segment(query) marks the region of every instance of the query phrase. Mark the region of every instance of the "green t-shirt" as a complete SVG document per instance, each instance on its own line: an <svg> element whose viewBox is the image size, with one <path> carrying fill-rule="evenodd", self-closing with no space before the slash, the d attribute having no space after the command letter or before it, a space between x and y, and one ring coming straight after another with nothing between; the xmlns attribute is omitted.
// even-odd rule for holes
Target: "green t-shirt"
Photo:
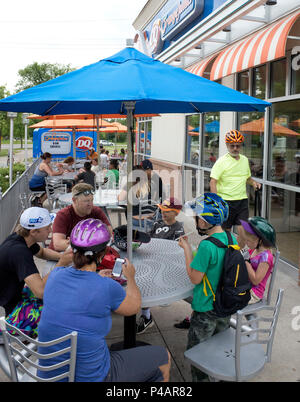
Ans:
<svg viewBox="0 0 300 402"><path fill-rule="evenodd" d="M241 154L239 159L237 160L228 153L219 158L214 165L211 171L210 177L217 180L217 194L225 200L240 200L248 198L246 190L246 182L249 177L251 177L251 173L248 158Z"/></svg>
<svg viewBox="0 0 300 402"><path fill-rule="evenodd" d="M115 169L110 169L112 170L108 170L105 177L106 178L108 179L107 184L107 188L116 188L116 184L118 187L119 181L119 171Z"/></svg>
<svg viewBox="0 0 300 402"><path fill-rule="evenodd" d="M197 253L190 266L196 270L205 273L211 285L214 294L216 291L223 267L223 262L226 250L226 249L220 248L208 241L204 240L200 242ZM200 312L204 312L213 310L213 294L206 284L207 297L204 292L204 281L202 280L200 284L196 285L193 292L193 298L192 307L194 311ZM211 235L225 244L228 245L227 233L224 232ZM234 244L238 244L234 235L232 235Z"/></svg>

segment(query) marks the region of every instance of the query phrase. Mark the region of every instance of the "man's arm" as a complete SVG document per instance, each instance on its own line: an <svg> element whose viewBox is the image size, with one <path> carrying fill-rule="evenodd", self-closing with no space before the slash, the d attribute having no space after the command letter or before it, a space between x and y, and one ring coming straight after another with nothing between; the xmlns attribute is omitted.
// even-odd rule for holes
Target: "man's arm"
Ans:
<svg viewBox="0 0 300 402"><path fill-rule="evenodd" d="M54 233L52 234L53 240L53 246L55 250L59 252L61 251L65 251L70 244L70 242L69 238L67 238L65 234L61 233Z"/></svg>
<svg viewBox="0 0 300 402"><path fill-rule="evenodd" d="M261 183L257 182L253 179L251 178L253 177L250 177L248 178L246 183L250 185L254 188L254 190L260 189L261 187Z"/></svg>
<svg viewBox="0 0 300 402"><path fill-rule="evenodd" d="M210 191L213 193L217 194L217 180L211 177L210 184Z"/></svg>

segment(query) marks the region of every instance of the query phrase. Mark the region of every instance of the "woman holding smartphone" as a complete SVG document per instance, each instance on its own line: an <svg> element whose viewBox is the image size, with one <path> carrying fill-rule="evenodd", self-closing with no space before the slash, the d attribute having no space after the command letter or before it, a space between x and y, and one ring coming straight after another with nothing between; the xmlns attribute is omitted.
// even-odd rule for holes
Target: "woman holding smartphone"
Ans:
<svg viewBox="0 0 300 402"><path fill-rule="evenodd" d="M58 267L51 272L44 293L44 308L38 331L39 341L49 341L74 331L78 331L75 382L125 382L168 381L170 366L170 356L166 349L160 346L147 346L112 352L108 349L105 338L111 329L111 315L112 311L124 316L130 316L135 314L139 311L141 304L141 295L135 281L135 267L126 259L122 266L123 274L127 280L126 293L121 285L111 278L111 270L103 270L97 273L96 268L104 255L111 236L106 226L102 221L95 219L86 219L78 223L74 228L70 237L70 242L73 252L73 266L67 267ZM62 368L48 372L37 373L45 378L62 373L65 369ZM59 357L41 360L40 364L54 364L60 362ZM40 349L41 354L50 353L55 350L55 346Z"/></svg>

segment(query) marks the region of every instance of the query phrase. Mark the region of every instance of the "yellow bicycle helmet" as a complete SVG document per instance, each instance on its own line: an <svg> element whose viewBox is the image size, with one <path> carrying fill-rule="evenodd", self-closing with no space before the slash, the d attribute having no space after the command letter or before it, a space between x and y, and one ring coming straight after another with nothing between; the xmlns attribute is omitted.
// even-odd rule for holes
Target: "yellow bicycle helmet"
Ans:
<svg viewBox="0 0 300 402"><path fill-rule="evenodd" d="M242 143L244 142L244 138L243 134L242 134L237 130L232 130L228 132L227 132L225 136L225 142L228 143Z"/></svg>

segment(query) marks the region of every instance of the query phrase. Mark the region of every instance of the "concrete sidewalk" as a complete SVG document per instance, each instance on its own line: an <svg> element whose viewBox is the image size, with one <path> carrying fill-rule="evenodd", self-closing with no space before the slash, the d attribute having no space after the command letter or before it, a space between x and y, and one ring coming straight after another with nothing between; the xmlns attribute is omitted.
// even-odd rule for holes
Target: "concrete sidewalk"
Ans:
<svg viewBox="0 0 300 402"><path fill-rule="evenodd" d="M277 292L280 287L284 289L283 301L280 313L273 346L272 359L271 363L266 364L264 370L256 377L251 381L256 382L300 382L300 288L297 283L298 281L298 270L280 261L277 272L272 297L274 302L277 296ZM151 312L154 319L154 325L143 333L137 336L137 339L154 345L164 345L169 351L172 357L172 363L170 381L175 382L187 382L191 381L190 366L184 359L184 352L186 348L188 330L176 329L174 323L180 321L191 314L191 305L182 300L163 307L155 307L151 308ZM108 346L123 339L123 317L113 313L112 328L107 337ZM38 267L42 273L45 262L37 259ZM0 382L10 380L0 371ZM292 309L298 310L293 314ZM298 305L298 309L294 308Z"/></svg>

